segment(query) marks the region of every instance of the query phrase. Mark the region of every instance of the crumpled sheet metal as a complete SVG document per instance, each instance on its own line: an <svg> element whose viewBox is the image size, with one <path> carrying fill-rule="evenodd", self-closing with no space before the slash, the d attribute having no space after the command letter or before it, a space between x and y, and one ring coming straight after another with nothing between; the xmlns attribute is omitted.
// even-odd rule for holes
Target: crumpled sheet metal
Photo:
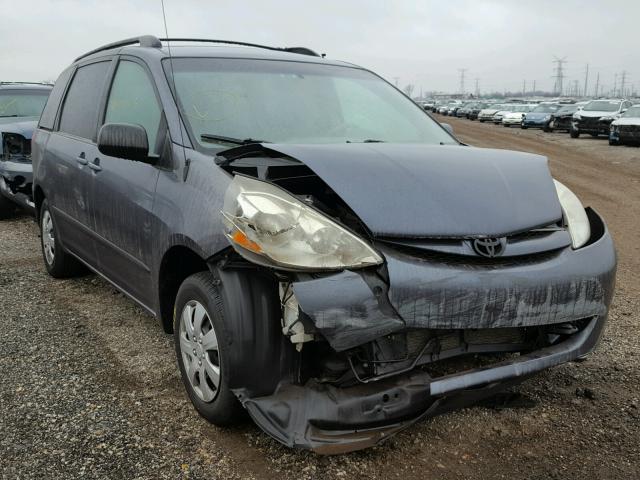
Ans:
<svg viewBox="0 0 640 480"><path fill-rule="evenodd" d="M387 298L383 298L368 285L361 273L347 271L328 277L293 283L293 289L301 309L335 350L342 351L366 343L386 334L408 328L458 329L533 326L566 322L592 316L606 316L613 293L615 278L616 258L611 237L606 233L593 244L575 251L568 248L552 255L542 255L538 261L515 261L487 268L463 262L447 263L441 259L422 259L406 255L392 249L378 246L386 258L390 282Z"/></svg>

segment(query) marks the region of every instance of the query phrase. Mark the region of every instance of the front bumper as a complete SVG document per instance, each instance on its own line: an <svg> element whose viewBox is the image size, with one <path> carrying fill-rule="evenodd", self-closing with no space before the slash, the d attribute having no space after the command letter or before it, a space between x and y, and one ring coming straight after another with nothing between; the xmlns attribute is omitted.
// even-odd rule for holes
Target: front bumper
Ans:
<svg viewBox="0 0 640 480"><path fill-rule="evenodd" d="M521 125L522 123L522 118L503 118L502 121L503 124L508 125Z"/></svg>
<svg viewBox="0 0 640 480"><path fill-rule="evenodd" d="M243 404L254 420L266 433L287 446L310 449L321 454L338 454L370 447L383 441L420 420L472 404L505 388L519 383L537 372L578 358L593 350L603 331L607 319L594 317L583 330L559 344L497 364L443 377L431 378L428 373L420 371L370 384L341 388L314 383L301 386L283 383L272 396L255 398L244 397Z"/></svg>
<svg viewBox="0 0 640 480"><path fill-rule="evenodd" d="M538 120L534 120L525 118L522 122L522 125L526 127L533 128L543 128L550 121L542 119Z"/></svg>
<svg viewBox="0 0 640 480"><path fill-rule="evenodd" d="M583 118L579 120L572 119L571 127L574 131L578 131L580 133L584 133L598 135L608 135L610 131L610 126L613 120L604 120L588 118Z"/></svg>
<svg viewBox="0 0 640 480"><path fill-rule="evenodd" d="M472 260L431 255L416 257L383 245L376 245L386 258L388 283L364 272L344 272L292 283L292 287L301 310L335 351L342 352L393 333L416 329L488 329L506 327L530 327L584 321L582 329L559 342L503 362L436 378L417 368L405 374L342 388L312 381L299 385L283 381L272 395L252 398L240 389L235 393L258 425L275 439L291 447L307 448L323 454L341 453L374 445L421 419L475 402L544 369L578 358L594 349L604 329L615 283L616 257L612 240L603 222L593 210L588 209L593 235L590 244L577 250L569 248L528 258L503 259L495 264L476 263Z"/></svg>
<svg viewBox="0 0 640 480"><path fill-rule="evenodd" d="M24 161L6 160L0 160L0 194L8 198L31 213L35 213L35 206L32 200L31 188L33 180L32 162L25 160Z"/></svg>

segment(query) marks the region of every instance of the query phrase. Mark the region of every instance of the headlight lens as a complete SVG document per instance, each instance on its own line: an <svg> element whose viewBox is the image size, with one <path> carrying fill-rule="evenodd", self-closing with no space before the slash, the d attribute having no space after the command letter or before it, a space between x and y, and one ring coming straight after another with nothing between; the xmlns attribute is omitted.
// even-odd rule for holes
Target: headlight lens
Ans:
<svg viewBox="0 0 640 480"><path fill-rule="evenodd" d="M225 234L238 253L255 262L290 270L339 270L347 268L360 268L383 263L383 259L375 250L359 237L275 185L248 177L236 175L225 195L222 213L225 226Z"/></svg>
<svg viewBox="0 0 640 480"><path fill-rule="evenodd" d="M554 180L555 186L571 238L573 248L576 249L584 245L589 239L591 234L589 221L582 203L574 193L564 185L556 180Z"/></svg>

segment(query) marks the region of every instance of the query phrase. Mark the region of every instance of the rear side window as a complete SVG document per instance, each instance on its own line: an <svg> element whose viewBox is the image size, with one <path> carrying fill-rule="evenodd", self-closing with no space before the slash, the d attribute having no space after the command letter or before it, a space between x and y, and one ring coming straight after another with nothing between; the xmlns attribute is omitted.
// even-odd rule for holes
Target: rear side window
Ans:
<svg viewBox="0 0 640 480"><path fill-rule="evenodd" d="M70 77L72 69L70 68L62 72L62 73L57 80L54 87L51 91L47 102L41 116L39 123L39 127L49 130L53 129L58 110L64 91Z"/></svg>
<svg viewBox="0 0 640 480"><path fill-rule="evenodd" d="M129 61L121 61L115 75L106 109L105 123L121 123L136 124L144 127L147 133L149 148L149 153L153 154L157 153L155 148L161 119L161 110L156 97L153 85L145 70L139 64Z"/></svg>
<svg viewBox="0 0 640 480"><path fill-rule="evenodd" d="M60 122L59 130L86 139L93 139L95 134L100 101L109 67L110 61L88 64L79 68L73 78L64 102Z"/></svg>

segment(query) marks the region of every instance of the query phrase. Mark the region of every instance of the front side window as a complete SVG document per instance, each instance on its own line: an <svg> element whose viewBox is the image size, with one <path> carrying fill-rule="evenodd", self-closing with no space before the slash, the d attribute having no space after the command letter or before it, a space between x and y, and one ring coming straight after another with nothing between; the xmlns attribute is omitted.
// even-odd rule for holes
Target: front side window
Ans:
<svg viewBox="0 0 640 480"><path fill-rule="evenodd" d="M0 90L0 118L7 117L39 117L47 100L49 94L49 90L33 90L24 89L8 90Z"/></svg>
<svg viewBox="0 0 640 480"><path fill-rule="evenodd" d="M144 68L135 62L127 61L121 61L118 66L111 89L106 109L104 123L123 123L139 125L146 129L150 154L157 154L156 144L161 120L161 109L156 97L153 85Z"/></svg>
<svg viewBox="0 0 640 480"><path fill-rule="evenodd" d="M191 133L201 149L222 148L230 145L204 139L203 135L222 136L237 139L252 139L280 143L340 143L373 140L389 142L437 144L458 144L455 140L450 136L418 106L380 78L363 69L310 63L262 60L197 58L174 58L172 62L179 107ZM171 76L171 65L166 60L164 65L167 75Z"/></svg>
<svg viewBox="0 0 640 480"><path fill-rule="evenodd" d="M109 67L110 61L94 63L78 68L73 78L65 99L60 119L59 130L84 139L94 139L96 131L98 112L101 97L103 93L105 82Z"/></svg>
<svg viewBox="0 0 640 480"><path fill-rule="evenodd" d="M623 115L623 117L640 117L640 106L631 106Z"/></svg>

